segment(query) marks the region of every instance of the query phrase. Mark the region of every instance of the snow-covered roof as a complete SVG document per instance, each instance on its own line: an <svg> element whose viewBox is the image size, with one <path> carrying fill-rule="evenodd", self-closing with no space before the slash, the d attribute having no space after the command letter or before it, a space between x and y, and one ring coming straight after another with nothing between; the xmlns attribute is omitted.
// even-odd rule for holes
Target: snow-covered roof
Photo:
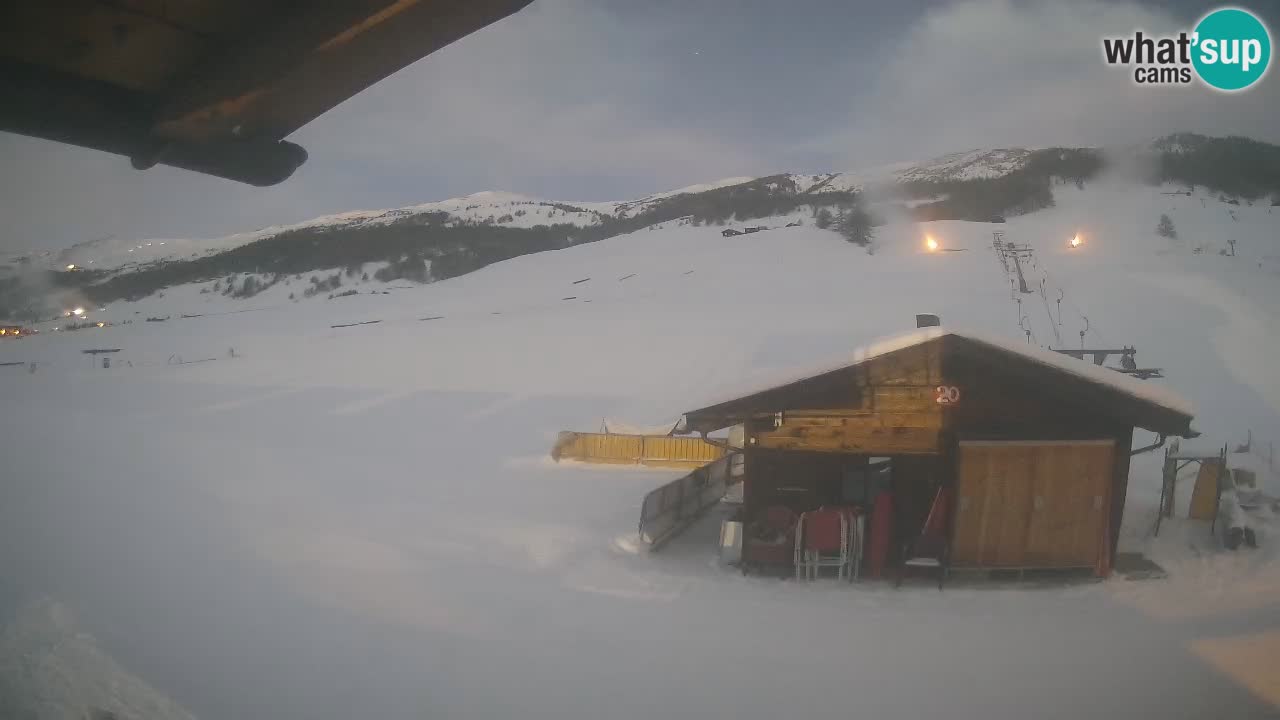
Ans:
<svg viewBox="0 0 1280 720"><path fill-rule="evenodd" d="M719 388L691 414L771 390L796 384L863 363L877 357L918 345L946 336L954 336L1010 354L1031 360L1039 364L1071 374L1144 402L1190 418L1194 415L1194 406L1170 389L1046 349L979 332L954 330L940 327L930 327L878 340L870 344L814 364L770 373Z"/></svg>
<svg viewBox="0 0 1280 720"><path fill-rule="evenodd" d="M713 391L700 403L701 407L711 407L777 388L809 380L899 350L914 346L942 336L949 333L940 327L931 327L879 340L873 343L833 357L802 366L794 366L767 373L761 373L737 382L726 383Z"/></svg>
<svg viewBox="0 0 1280 720"><path fill-rule="evenodd" d="M1016 341L980 333L964 332L952 332L952 334L1032 359L1043 364L1062 370L1111 388L1135 398L1189 417L1195 414L1194 406L1187 400L1169 388L1056 352Z"/></svg>

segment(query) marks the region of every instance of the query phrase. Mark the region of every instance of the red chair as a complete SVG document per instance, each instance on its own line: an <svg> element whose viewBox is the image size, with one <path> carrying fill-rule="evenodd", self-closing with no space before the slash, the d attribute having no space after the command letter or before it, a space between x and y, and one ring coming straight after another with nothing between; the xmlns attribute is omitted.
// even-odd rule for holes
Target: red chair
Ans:
<svg viewBox="0 0 1280 720"><path fill-rule="evenodd" d="M904 543L902 550L902 561L896 580L895 587L900 586L907 568L936 568L938 573L938 587L940 591L949 573L950 556L949 507L949 493L947 488L940 486L936 494L919 536Z"/></svg>
<svg viewBox="0 0 1280 720"><path fill-rule="evenodd" d="M821 567L837 567L837 577L842 579L850 569L849 515L844 509L822 508L802 514L797 532L797 580L801 575L802 569L807 579L815 579Z"/></svg>

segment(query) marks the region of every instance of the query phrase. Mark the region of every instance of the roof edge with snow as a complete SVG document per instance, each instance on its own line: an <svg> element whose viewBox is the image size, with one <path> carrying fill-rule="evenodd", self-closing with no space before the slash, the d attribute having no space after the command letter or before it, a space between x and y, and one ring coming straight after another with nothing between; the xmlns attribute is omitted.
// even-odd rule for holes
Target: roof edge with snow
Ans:
<svg viewBox="0 0 1280 720"><path fill-rule="evenodd" d="M1135 422L1136 426L1164 434L1189 436L1194 407L1176 393L1167 388L1049 350L977 332L931 327L883 339L813 366L791 369L765 377L756 378L724 390L698 408L684 413L684 428L693 431L716 429L706 425L735 414L733 409L748 406L765 394L772 394L854 368L879 357L944 338L950 337L1035 365L1042 369L1080 380L1133 402L1143 416L1153 415L1158 419Z"/></svg>

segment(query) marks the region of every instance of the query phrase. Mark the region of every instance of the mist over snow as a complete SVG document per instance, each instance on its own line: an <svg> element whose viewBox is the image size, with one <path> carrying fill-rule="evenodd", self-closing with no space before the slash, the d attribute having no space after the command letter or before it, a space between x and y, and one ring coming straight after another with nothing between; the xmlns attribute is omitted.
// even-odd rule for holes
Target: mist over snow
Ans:
<svg viewBox="0 0 1280 720"><path fill-rule="evenodd" d="M641 551L635 533L641 497L679 473L557 466L546 457L558 430L595 430L602 421L657 426L743 379L821 360L911 328L915 312L939 312L947 326L971 329L1013 343L1075 347L1088 317L1087 344L1136 345L1139 364L1164 368L1158 383L1190 401L1206 447L1280 438L1280 387L1269 359L1277 356L1277 209L1264 201L1228 203L1219 193L1105 177L1083 184L1055 183L1052 206L997 222L917 221L876 201L886 218L869 251L814 225L813 209L722 225L669 221L597 242L517 257L450 279L424 284L342 274L344 295L297 297L310 280L288 278L245 300L209 291L205 281L89 312L107 327L40 335L1 345L0 383L11 409L0 420L8 444L6 501L0 507L0 570L26 599L25 627L50 627L50 602L75 614L54 631L26 631L8 645L29 653L60 633L79 634L84 649L76 671L98 680L59 696L68 716L91 703L174 703L172 716L439 717L650 717L655 711L690 715L847 717L851 707L876 708L877 717L1077 717L1081 684L1104 689L1089 702L1100 716L1268 717L1275 709L1214 668L1236 656L1234 634L1266 630L1280 593L1280 524L1269 520L1257 551L1226 553L1199 523L1174 518L1151 537L1160 485L1159 452L1133 459L1121 549L1143 551L1170 571L1169 579L1050 587L905 588L821 583L813 587L742 575L715 562L715 515L657 555ZM1017 306L990 242L996 229L1037 251L1028 281L1047 287ZM134 695L105 696L98 690L123 671L139 688ZM1177 226L1176 240L1155 233L1162 213ZM120 348L105 370L91 348ZM1263 491L1280 493L1277 476L1260 473ZM951 252L924 252L926 234ZM461 203L522 202L508 195ZM765 230L725 238L748 224Z"/></svg>

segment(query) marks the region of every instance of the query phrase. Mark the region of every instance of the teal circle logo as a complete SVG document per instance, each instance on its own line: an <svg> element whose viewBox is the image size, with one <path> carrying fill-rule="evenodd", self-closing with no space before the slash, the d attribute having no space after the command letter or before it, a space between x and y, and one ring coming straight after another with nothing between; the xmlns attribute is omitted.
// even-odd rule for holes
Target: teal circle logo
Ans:
<svg viewBox="0 0 1280 720"><path fill-rule="evenodd" d="M1271 40L1267 27L1250 12L1236 8L1223 8L1214 11L1202 18L1195 28L1192 62L1200 78L1211 87L1225 91L1237 91L1250 87L1263 77L1268 67L1271 54Z"/></svg>

